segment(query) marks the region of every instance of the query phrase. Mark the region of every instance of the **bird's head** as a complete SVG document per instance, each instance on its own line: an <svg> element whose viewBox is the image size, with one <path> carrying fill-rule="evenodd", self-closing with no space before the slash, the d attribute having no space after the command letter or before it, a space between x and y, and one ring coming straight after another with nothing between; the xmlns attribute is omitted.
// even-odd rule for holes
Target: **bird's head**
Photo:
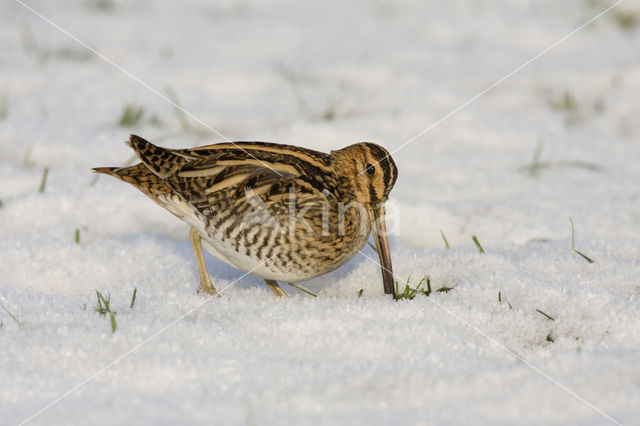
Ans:
<svg viewBox="0 0 640 426"><path fill-rule="evenodd" d="M386 202L398 176L397 168L387 149L373 143L364 142L351 145L340 150L331 152L338 173L352 184L352 190L356 200L368 209L374 208L378 204Z"/></svg>
<svg viewBox="0 0 640 426"><path fill-rule="evenodd" d="M331 152L335 167L340 178L355 200L366 209L374 235L382 272L384 289L386 294L395 294L392 266L385 222L385 204L398 176L398 170L388 151L378 144L364 142L351 145L340 150Z"/></svg>

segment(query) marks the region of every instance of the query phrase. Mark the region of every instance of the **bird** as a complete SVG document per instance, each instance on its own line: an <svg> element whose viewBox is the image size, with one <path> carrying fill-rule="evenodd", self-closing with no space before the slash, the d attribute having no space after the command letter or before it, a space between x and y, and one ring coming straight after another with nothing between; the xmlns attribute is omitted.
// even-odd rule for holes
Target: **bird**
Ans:
<svg viewBox="0 0 640 426"><path fill-rule="evenodd" d="M168 211L190 225L189 237L193 248L200 277L199 292L215 295L218 291L213 285L205 262L202 247L215 257L240 270L262 278L276 295L287 297L278 282L295 283L308 280L336 269L357 255L373 232L380 263L384 293L395 296L392 265L385 220L385 204L398 176L398 170L388 151L375 143L361 142L327 153L292 145L263 142L226 142L185 149L163 148L132 134L126 143L134 150L140 162L127 167L95 167L93 171L112 176L132 185Z"/></svg>

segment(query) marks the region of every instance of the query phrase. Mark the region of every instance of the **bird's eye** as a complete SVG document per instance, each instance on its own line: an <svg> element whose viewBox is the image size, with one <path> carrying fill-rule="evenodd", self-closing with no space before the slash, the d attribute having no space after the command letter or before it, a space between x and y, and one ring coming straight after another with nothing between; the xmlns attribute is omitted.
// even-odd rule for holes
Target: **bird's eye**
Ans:
<svg viewBox="0 0 640 426"><path fill-rule="evenodd" d="M365 167L365 169L367 173L369 176L373 176L375 173L375 168L373 164L367 163Z"/></svg>

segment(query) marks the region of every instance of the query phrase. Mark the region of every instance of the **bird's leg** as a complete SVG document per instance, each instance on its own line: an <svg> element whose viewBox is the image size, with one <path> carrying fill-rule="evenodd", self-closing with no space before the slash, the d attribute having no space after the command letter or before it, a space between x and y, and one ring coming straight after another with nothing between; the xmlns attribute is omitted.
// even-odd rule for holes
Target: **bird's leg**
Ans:
<svg viewBox="0 0 640 426"><path fill-rule="evenodd" d="M287 295L281 288L275 280L269 280L265 279L266 284L267 284L272 291L277 295L281 297L288 297Z"/></svg>
<svg viewBox="0 0 640 426"><path fill-rule="evenodd" d="M203 291L214 296L217 292L210 279L204 258L201 242L201 236L194 227L191 227L189 235L195 255L200 275L200 285L197 292Z"/></svg>

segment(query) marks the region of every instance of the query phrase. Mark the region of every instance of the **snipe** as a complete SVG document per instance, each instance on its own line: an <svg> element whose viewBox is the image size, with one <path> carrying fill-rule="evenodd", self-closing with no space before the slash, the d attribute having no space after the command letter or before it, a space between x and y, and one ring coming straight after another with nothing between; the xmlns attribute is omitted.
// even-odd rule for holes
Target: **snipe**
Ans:
<svg viewBox="0 0 640 426"><path fill-rule="evenodd" d="M215 295L203 256L202 245L214 256L239 269L263 278L276 295L286 296L277 283L305 281L338 268L352 258L363 247L372 229L380 261L385 294L395 294L392 267L385 222L385 203L397 177L397 169L390 155L384 148L372 143L358 143L328 154L295 146L258 142L223 143L187 149L171 149L159 147L136 135L131 135L128 143L135 151L141 162L130 167L100 167L92 170L113 176L133 185L157 203L191 226L190 235L200 273L200 289Z"/></svg>

